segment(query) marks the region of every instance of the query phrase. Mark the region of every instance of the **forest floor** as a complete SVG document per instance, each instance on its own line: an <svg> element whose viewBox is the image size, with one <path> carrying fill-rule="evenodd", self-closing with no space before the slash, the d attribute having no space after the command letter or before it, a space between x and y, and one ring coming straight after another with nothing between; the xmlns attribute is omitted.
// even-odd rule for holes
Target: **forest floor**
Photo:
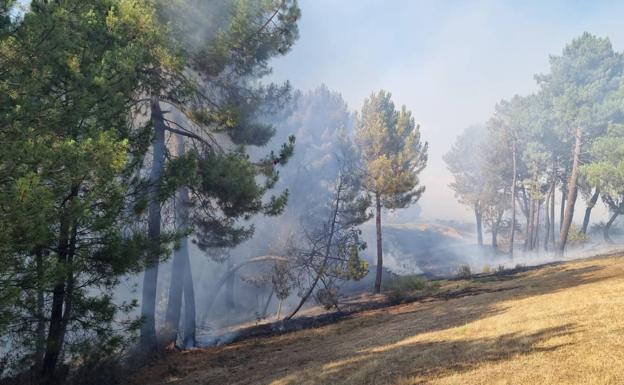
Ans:
<svg viewBox="0 0 624 385"><path fill-rule="evenodd" d="M239 384L301 385L306 384L397 384L624 384L624 257L618 256L600 257L545 266L512 274L446 282L436 296L427 297L415 302L362 312L330 325L275 336L249 339L224 346L169 353L165 358L139 371L133 381L138 384L214 385ZM463 292L473 293L463 296L439 294Z"/></svg>

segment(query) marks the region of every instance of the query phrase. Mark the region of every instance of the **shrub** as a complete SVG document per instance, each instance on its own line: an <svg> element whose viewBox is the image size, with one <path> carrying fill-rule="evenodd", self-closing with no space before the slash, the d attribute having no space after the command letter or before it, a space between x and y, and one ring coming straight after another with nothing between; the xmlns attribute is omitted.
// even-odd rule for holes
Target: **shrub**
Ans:
<svg viewBox="0 0 624 385"><path fill-rule="evenodd" d="M506 269L505 270L505 266L501 264L502 265L498 265L495 270L495 274L500 275L504 274Z"/></svg>
<svg viewBox="0 0 624 385"><path fill-rule="evenodd" d="M457 278L462 279L471 279L472 277L472 273L471 269L469 265L463 265L459 267L457 274Z"/></svg>
<svg viewBox="0 0 624 385"><path fill-rule="evenodd" d="M387 297L390 302L394 304L402 303L407 299L415 292L422 291L429 286L427 280L422 277L413 275L408 276L398 276L391 280L386 287L388 290Z"/></svg>
<svg viewBox="0 0 624 385"><path fill-rule="evenodd" d="M490 266L486 264L487 265L484 265L482 269L482 273L487 274L491 273L492 271L491 267Z"/></svg>
<svg viewBox="0 0 624 385"><path fill-rule="evenodd" d="M327 310L338 306L338 290L334 286L330 288L323 288L316 291L315 298L317 303L322 306Z"/></svg>
<svg viewBox="0 0 624 385"><path fill-rule="evenodd" d="M570 228L569 230L568 241L567 241L569 245L582 245L586 243L590 240L590 237L586 234L584 234L580 228L575 224L573 223Z"/></svg>

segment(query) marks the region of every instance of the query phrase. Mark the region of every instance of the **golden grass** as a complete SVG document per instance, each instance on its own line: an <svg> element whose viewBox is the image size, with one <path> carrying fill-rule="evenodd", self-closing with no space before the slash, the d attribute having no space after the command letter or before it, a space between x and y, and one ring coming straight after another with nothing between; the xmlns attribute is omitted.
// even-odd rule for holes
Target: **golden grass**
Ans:
<svg viewBox="0 0 624 385"><path fill-rule="evenodd" d="M480 287L510 289L468 297L408 304L363 313L351 319L324 327L270 338L247 341L224 347L171 354L165 361L145 370L136 377L137 382L151 384L268 384L272 385L337 384L361 385L366 384L581 384L624 384L624 258L610 257L573 262L523 273L510 280L476 284Z"/></svg>

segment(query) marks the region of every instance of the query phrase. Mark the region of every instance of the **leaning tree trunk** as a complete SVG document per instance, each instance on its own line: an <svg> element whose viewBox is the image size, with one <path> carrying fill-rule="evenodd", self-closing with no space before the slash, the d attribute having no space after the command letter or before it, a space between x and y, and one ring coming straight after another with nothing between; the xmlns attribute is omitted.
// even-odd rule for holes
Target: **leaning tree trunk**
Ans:
<svg viewBox="0 0 624 385"><path fill-rule="evenodd" d="M179 328L180 324L183 292L185 284L185 276L186 264L189 260L188 241L186 235L181 241L179 250L175 250L173 257L168 299L165 322L164 341L165 345L175 344L180 334ZM188 208L189 202L189 192L187 186L181 186L177 192L175 202L175 218L176 226L179 231L184 231L188 228L189 216ZM183 136L177 134L177 150L178 156L185 156L185 141Z"/></svg>
<svg viewBox="0 0 624 385"><path fill-rule="evenodd" d="M604 239L607 243L612 244L613 242L609 235L609 231L612 225L618 216L619 215L619 211L615 211L612 215L609 220L606 224L603 230L603 235Z"/></svg>
<svg viewBox="0 0 624 385"><path fill-rule="evenodd" d="M329 257L330 257L331 247L334 235L337 216L340 204L342 188L342 182L339 183L337 190L335 204L330 226L330 231L327 243L325 249L324 259L319 269L313 282L303 296L297 306L284 320L290 320L301 308L311 295L325 270Z"/></svg>
<svg viewBox="0 0 624 385"><path fill-rule="evenodd" d="M378 294L381 292L381 285L383 270L382 238L381 217L381 202L380 197L378 192L375 197L376 199L376 235L377 257L377 264L375 284L374 292Z"/></svg>
<svg viewBox="0 0 624 385"><path fill-rule="evenodd" d="M560 212L559 221L560 235L562 230L562 229L564 221L566 198L568 190L565 183L563 182L562 181L561 193ZM568 176L568 168L566 167L565 177L567 178Z"/></svg>
<svg viewBox="0 0 624 385"><path fill-rule="evenodd" d="M148 237L154 244L159 243L161 231L161 205L159 199L159 187L165 164L165 129L164 116L159 103L159 98L153 97L151 103L151 117L154 127L154 136L152 144L153 150L153 160L149 178ZM144 275L142 291L141 314L143 321L140 336L140 341L144 351L149 354L157 352L157 343L155 321L158 270L159 266L159 255L151 252L146 257L146 267Z"/></svg>
<svg viewBox="0 0 624 385"><path fill-rule="evenodd" d="M568 189L568 194L566 200L566 209L565 209L563 225L561 229L559 251L561 255L564 252L570 229L572 222L574 212L574 208L578 189L578 169L580 160L582 137L580 126L575 132L575 143L572 168L569 180Z"/></svg>
<svg viewBox="0 0 624 385"><path fill-rule="evenodd" d="M588 202L584 217L582 230L583 234L586 234L587 232L588 227L590 219L591 212L592 210L595 206L599 197L600 192L598 187L596 187L594 193Z"/></svg>
<svg viewBox="0 0 624 385"><path fill-rule="evenodd" d="M515 138L512 143L512 180L511 199L512 207L510 237L510 245L509 249L510 257L513 258L514 252L515 229L516 225L516 186L517 182L516 145Z"/></svg>
<svg viewBox="0 0 624 385"><path fill-rule="evenodd" d="M479 203L475 203L474 210L476 220L477 238L478 244L481 248L483 245L483 241L482 220L482 213L479 207Z"/></svg>

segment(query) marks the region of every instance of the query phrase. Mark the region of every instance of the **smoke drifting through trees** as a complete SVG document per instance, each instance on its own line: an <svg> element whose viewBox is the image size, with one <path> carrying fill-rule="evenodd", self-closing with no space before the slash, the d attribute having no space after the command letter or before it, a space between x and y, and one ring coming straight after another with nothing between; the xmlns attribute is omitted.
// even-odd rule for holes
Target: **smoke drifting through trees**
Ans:
<svg viewBox="0 0 624 385"><path fill-rule="evenodd" d="M551 57L551 71L538 77L539 92L499 102L487 123L465 130L445 159L456 180L451 186L460 201L474 210L477 238L473 243L461 223L415 223L417 218L392 224L393 210L414 205L425 191L418 177L428 161L428 145L408 108L396 109L388 91L373 92L355 115L339 94L322 85L310 92L292 91L289 84L266 84L272 58L287 54L298 36L299 9L295 1L257 0L155 2L136 0L72 0L61 2L35 1L19 17L11 16L13 0L0 5L0 141L7 144L0 156L0 339L9 349L0 351L8 375L25 374L46 385L61 381L65 364L78 365L116 356L133 341L134 332L140 330L140 353L151 356L172 345L191 347L224 326L268 318L289 320L311 303L339 309L341 291L381 293L384 271L452 275L460 265L536 263L554 256L546 253L587 243L593 207L602 200L613 213L603 228L604 241L611 242L611 226L624 210L624 120L624 61L608 40L585 34L571 42L560 55ZM131 281L142 273L141 317L131 312L138 306L138 293L128 293L129 302L113 300L122 276ZM581 228L573 222L578 194L589 200ZM491 248L485 248L484 230L491 233ZM568 258L586 254L573 249ZM369 274L369 265L376 265L376 274Z"/></svg>
<svg viewBox="0 0 624 385"><path fill-rule="evenodd" d="M621 212L618 199L619 169L617 163L621 132L618 128L624 118L624 111L621 100L624 87L623 55L613 51L609 40L585 33L564 48L562 55L550 57L550 73L536 76L540 88L537 93L524 97L516 96L509 101L501 101L496 107L494 115L487 123L487 132L479 128L468 128L445 158L456 181L451 185L461 202L474 206L477 220L478 243L482 246L481 229L481 218L483 207L496 207L492 229L492 247L497 248L496 236L505 211L511 209L510 234L506 251L513 257L516 238L516 206L525 216L525 227L522 231L525 251L542 248L546 251L556 249L562 254L569 242L583 242L586 238L591 212L600 194L613 214L605 226L604 239L610 241L608 234L612 221ZM572 221L579 189L588 201L582 227L575 226ZM558 243L555 239L555 193L558 188L561 192L561 210Z"/></svg>

